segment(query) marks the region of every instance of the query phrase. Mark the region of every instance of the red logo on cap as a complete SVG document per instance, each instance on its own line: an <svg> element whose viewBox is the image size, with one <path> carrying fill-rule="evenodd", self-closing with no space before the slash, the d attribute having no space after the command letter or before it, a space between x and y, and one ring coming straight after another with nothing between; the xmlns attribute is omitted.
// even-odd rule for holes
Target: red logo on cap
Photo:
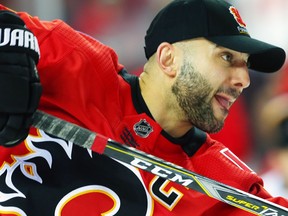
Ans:
<svg viewBox="0 0 288 216"><path fill-rule="evenodd" d="M242 19L238 11L234 6L230 6L229 11L230 9L230 12L234 17L237 22L240 26L245 28L246 26L246 25Z"/></svg>

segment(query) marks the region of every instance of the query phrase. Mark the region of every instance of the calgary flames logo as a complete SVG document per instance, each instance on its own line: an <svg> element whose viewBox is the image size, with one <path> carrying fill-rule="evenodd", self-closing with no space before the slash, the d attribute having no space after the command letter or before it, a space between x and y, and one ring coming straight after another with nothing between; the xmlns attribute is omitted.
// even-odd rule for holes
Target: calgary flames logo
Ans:
<svg viewBox="0 0 288 216"><path fill-rule="evenodd" d="M230 12L231 13L238 24L239 26L237 27L239 32L245 34L249 35L247 30L246 25L241 17L239 12L234 6L230 6L229 10Z"/></svg>
<svg viewBox="0 0 288 216"><path fill-rule="evenodd" d="M101 158L95 157L91 150L86 150L82 148L74 146L73 143L51 136L40 130L32 128L28 136L24 142L19 145L12 148L7 148L1 147L0 162L0 216L31 216L30 202L37 207L37 213L43 210L42 203L49 212L45 215L66 216L86 215L84 216L95 215L110 216L115 215L126 209L130 211L140 211L137 204L137 209L129 203L122 202L123 197L134 196L134 191L124 191L119 188L119 184L123 184L128 185L126 181L122 182L118 182L114 185L107 183L106 178L102 179L97 173L97 169L102 170L102 165L93 166L105 158L106 166L113 167L117 163L121 176L124 172L128 179L134 182L140 181L135 185L138 193L145 195L139 197L137 203L146 203L141 211L141 215L152 215L153 207L152 200L144 186L140 174L137 169L128 165L112 160L108 164L106 157ZM30 201L35 197L42 199L38 196L44 191L50 190L51 186L51 193L44 196L53 197L53 202L42 202L37 206L37 201ZM74 179L72 184L69 179L80 173L77 169L87 165L94 168L93 172L89 172L83 171L86 178ZM67 164L70 167L69 172L60 172ZM78 154L82 156L87 155L86 160L79 159ZM68 176L68 181L62 177ZM101 178L97 182L95 178ZM52 185L56 182L55 178L57 178L56 185Z"/></svg>
<svg viewBox="0 0 288 216"><path fill-rule="evenodd" d="M242 27L246 27L246 25L241 17L239 12L234 6L230 6L229 11L230 9L230 12L234 17L238 24Z"/></svg>

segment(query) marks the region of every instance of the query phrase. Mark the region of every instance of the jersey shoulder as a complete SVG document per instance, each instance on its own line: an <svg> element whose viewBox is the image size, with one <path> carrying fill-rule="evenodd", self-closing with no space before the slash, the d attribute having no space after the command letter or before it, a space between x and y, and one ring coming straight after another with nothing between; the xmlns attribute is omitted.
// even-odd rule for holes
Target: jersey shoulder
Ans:
<svg viewBox="0 0 288 216"><path fill-rule="evenodd" d="M227 147L221 143L213 139L208 135L207 138L206 143L196 152L195 156L191 159L195 168L196 172L205 176L240 189L245 191L249 191L249 190L254 184L258 184L262 185L263 183L262 179L245 163ZM205 163L202 162L205 161Z"/></svg>

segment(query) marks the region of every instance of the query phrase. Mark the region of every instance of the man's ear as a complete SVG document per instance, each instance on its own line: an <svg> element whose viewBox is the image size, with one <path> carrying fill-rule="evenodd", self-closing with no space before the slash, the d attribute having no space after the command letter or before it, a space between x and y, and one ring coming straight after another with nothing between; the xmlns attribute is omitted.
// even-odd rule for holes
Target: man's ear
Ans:
<svg viewBox="0 0 288 216"><path fill-rule="evenodd" d="M158 47L156 55L157 61L158 64L162 71L167 74L167 75L172 77L176 76L176 72L175 57L175 47L171 44L166 42L162 42Z"/></svg>

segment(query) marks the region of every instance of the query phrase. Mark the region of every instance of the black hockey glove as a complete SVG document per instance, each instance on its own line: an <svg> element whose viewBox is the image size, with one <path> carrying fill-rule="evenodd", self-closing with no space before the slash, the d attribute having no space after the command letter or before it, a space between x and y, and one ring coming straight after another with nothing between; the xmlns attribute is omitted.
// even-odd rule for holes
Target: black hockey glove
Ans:
<svg viewBox="0 0 288 216"><path fill-rule="evenodd" d="M42 90L36 67L39 59L39 47L36 37L25 26L25 24L21 18L16 14L9 11L0 11L0 145L5 146L13 146L20 143L27 137L32 121L32 115L37 109Z"/></svg>

